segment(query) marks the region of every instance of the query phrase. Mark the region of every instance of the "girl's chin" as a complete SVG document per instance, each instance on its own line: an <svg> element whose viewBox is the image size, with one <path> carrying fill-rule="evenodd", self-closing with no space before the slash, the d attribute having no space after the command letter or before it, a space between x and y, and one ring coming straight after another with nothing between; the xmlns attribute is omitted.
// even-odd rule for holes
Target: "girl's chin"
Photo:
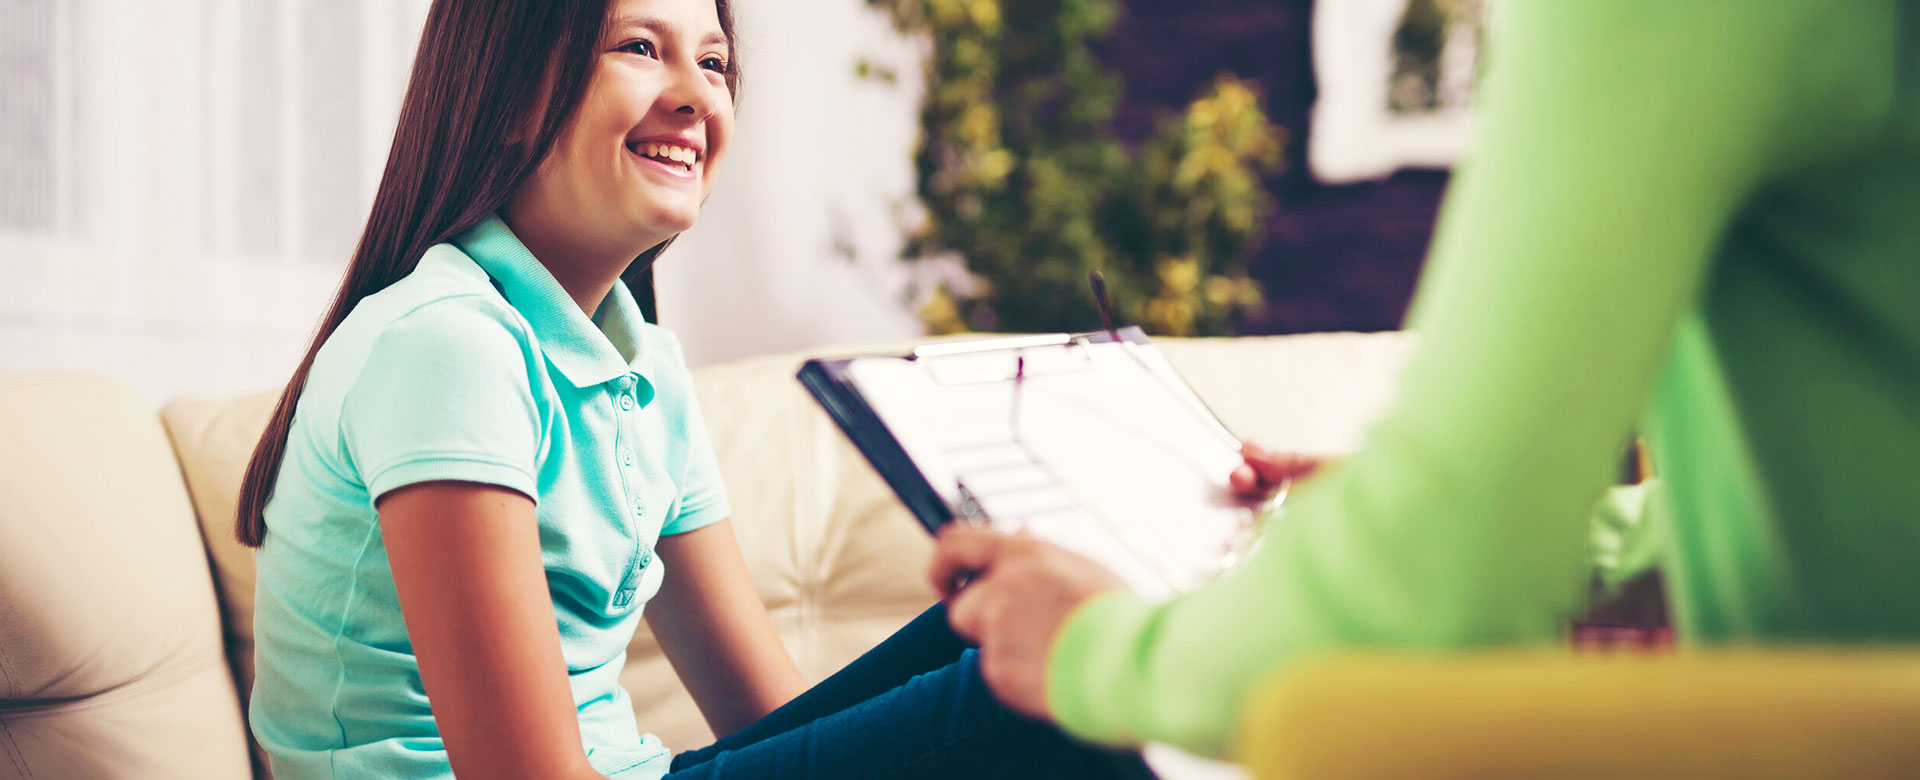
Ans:
<svg viewBox="0 0 1920 780"><path fill-rule="evenodd" d="M654 208L639 214L633 223L636 234L644 236L649 248L673 236L686 231L693 226L697 212L682 213L678 210L667 211Z"/></svg>

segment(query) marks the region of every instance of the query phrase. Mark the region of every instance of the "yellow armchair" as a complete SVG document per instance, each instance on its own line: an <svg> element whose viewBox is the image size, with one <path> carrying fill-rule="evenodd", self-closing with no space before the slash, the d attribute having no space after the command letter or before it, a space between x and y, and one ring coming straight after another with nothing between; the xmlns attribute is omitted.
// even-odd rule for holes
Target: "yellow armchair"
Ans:
<svg viewBox="0 0 1920 780"><path fill-rule="evenodd" d="M1790 651L1691 651L1671 656L1631 654L1495 653L1443 656L1350 655L1299 662L1263 681L1250 696L1237 743L1241 759L1260 780L1407 778L1920 778L1920 652Z"/></svg>

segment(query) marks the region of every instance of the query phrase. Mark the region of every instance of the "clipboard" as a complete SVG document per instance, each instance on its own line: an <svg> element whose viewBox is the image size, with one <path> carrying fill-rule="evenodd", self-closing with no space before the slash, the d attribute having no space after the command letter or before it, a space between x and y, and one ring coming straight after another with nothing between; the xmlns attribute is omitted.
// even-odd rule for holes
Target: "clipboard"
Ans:
<svg viewBox="0 0 1920 780"><path fill-rule="evenodd" d="M1255 506L1229 494L1226 477L1240 462L1240 442L1136 326L1090 333L1019 336L924 345L905 355L872 355L806 361L797 377L921 523L931 531L954 521L1030 530L1108 565L1145 596L1170 596L1192 588L1236 562L1254 536ZM1267 505L1284 501L1285 485Z"/></svg>

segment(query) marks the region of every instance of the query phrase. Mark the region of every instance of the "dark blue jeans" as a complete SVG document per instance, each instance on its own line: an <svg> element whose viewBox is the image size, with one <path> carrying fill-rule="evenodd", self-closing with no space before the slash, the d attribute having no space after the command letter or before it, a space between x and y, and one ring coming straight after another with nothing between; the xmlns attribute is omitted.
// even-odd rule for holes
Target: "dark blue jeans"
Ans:
<svg viewBox="0 0 1920 780"><path fill-rule="evenodd" d="M669 780L755 778L805 779L900 778L1153 778L1137 754L1096 748L1071 739L1052 726L1012 713L995 700L978 673L977 653L949 630L944 606L935 606L849 666L750 726L703 749L684 752L674 757Z"/></svg>

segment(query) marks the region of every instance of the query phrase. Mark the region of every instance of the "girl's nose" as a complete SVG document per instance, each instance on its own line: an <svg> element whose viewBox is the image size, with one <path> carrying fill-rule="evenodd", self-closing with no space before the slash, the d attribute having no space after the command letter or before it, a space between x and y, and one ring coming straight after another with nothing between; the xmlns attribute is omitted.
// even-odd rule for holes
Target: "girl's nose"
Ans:
<svg viewBox="0 0 1920 780"><path fill-rule="evenodd" d="M715 98L713 94L715 88L708 80L704 70L694 64L675 68L671 84L662 96L662 100L675 107L674 112L702 121L713 112Z"/></svg>

